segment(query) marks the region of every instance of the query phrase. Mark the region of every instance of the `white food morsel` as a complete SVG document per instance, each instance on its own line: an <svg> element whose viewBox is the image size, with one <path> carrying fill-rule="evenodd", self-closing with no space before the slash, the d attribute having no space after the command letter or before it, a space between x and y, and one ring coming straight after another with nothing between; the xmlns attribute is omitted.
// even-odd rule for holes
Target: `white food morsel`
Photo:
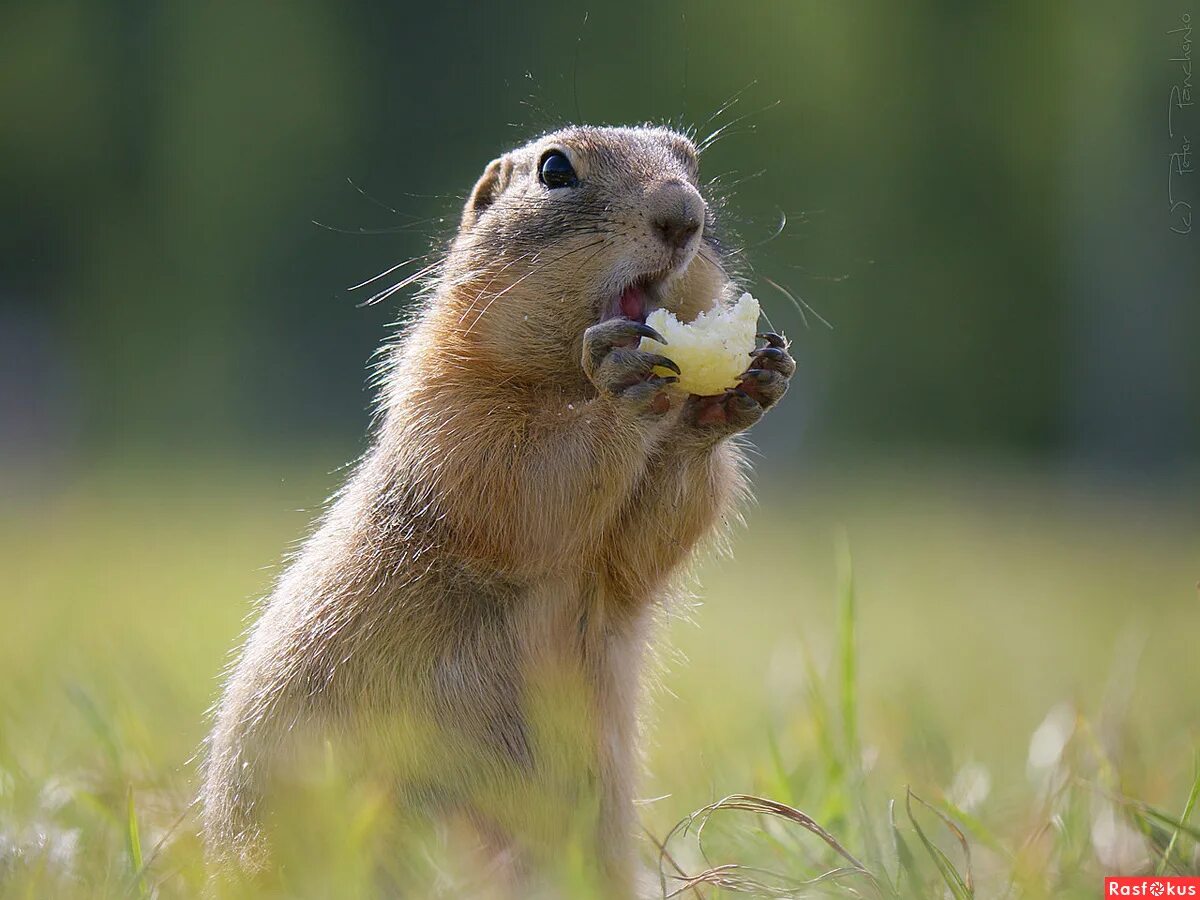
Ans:
<svg viewBox="0 0 1200 900"><path fill-rule="evenodd" d="M667 309L655 309L647 318L646 323L665 338L667 346L648 338L641 339L640 350L664 354L681 368L678 385L681 390L700 395L715 395L736 384L739 377L750 365L749 354L754 350L760 304L750 293L743 293L734 305L701 313L691 322L683 323ZM672 374L662 369L662 374Z"/></svg>

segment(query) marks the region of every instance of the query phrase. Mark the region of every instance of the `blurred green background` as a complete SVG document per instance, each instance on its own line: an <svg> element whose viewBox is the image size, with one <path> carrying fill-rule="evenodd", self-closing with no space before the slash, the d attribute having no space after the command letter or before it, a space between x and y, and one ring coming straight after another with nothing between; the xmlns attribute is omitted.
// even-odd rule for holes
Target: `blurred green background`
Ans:
<svg viewBox="0 0 1200 900"><path fill-rule="evenodd" d="M353 445L367 422L364 365L398 308L361 308L345 288L448 237L464 194L491 157L564 120L693 124L700 134L747 113L704 158L704 175L736 183L728 221L758 274L788 287L834 325L805 328L789 302L760 279L751 286L798 344L802 368L788 411L769 428L790 450L851 445L889 452L897 443L1164 470L1194 461L1200 443L1200 367L1196 237L1171 234L1166 192L1170 37L1186 3L1043 4L607 3L594 9L568 3L35 3L10 0L0 11L0 226L3 443L29 457L83 459L102 451L266 448L319 438ZM728 114L706 121L739 90L741 100Z"/></svg>
<svg viewBox="0 0 1200 900"><path fill-rule="evenodd" d="M129 888L127 790L134 789L147 848L162 839L153 885L185 897L200 883L192 826L175 826L194 789L192 760L227 652L282 558L366 443L368 361L406 300L367 307L348 287L448 239L464 194L494 155L564 121L681 123L703 135L742 116L704 156L701 173L732 190L724 224L753 266L748 285L792 341L800 368L786 402L756 430L759 505L729 559L704 566L697 625L675 620L668 641L691 659L669 665L649 744L648 826L658 836L687 811L733 790L760 790L804 806L859 841L846 811L865 801L845 774L863 764L879 797L901 796L905 783L969 810L989 853L1030 870L1028 896L1091 896L1098 874L1147 864L1145 837L1116 827L1090 787L1066 810L1045 796L1045 766L1180 812L1200 731L1197 579L1200 575L1200 254L1196 235L1175 235L1167 199L1167 106L1187 3L631 3L162 3L6 0L0 21L0 572L0 883L62 897L65 883ZM842 734L836 755L823 729L814 672L837 682L835 536L845 530L856 561L860 746ZM1084 748L1036 765L1029 738L1058 708ZM954 786L981 766L991 788L963 799ZM807 324L769 278L810 304ZM1181 177L1175 190L1200 200L1200 177ZM1198 133L1200 115L1182 110L1175 124ZM1041 847L1052 818L1062 843Z"/></svg>

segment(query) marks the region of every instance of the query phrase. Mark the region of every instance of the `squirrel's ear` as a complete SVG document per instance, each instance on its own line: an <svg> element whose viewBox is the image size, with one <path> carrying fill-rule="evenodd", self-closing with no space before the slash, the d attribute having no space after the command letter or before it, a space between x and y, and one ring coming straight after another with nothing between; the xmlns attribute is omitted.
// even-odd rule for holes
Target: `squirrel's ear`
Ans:
<svg viewBox="0 0 1200 900"><path fill-rule="evenodd" d="M494 160L489 164L471 192L463 212L462 227L472 226L478 218L501 194L509 182L513 168L511 160L506 156Z"/></svg>

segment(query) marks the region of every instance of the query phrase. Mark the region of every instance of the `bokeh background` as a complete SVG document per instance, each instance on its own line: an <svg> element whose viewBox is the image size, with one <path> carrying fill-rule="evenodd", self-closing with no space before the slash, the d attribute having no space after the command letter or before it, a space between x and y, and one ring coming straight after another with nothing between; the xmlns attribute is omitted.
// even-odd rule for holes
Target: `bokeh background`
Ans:
<svg viewBox="0 0 1200 900"><path fill-rule="evenodd" d="M701 134L746 114L704 158L704 175L738 183L728 223L742 237L755 270L788 287L835 326L805 329L786 300L762 282L754 285L799 344L804 366L788 418L772 431L805 433L807 449L837 441L889 452L898 444L1020 456L1048 463L1112 463L1158 473L1194 460L1200 436L1200 370L1196 240L1172 234L1166 200L1168 91L1175 78L1169 35L1186 4L1006 4L1003 9L948 3L844 9L825 3L606 4L589 12L576 4L6 3L0 141L4 444L44 463L49 455L74 463L104 451L255 450L317 436L353 444L366 424L363 366L397 308L358 309L345 288L447 237L462 197L490 158L564 120L684 122ZM741 91L737 107L710 123L709 117Z"/></svg>
<svg viewBox="0 0 1200 900"><path fill-rule="evenodd" d="M239 3L5 2L0 10L0 569L0 858L60 830L72 865L107 846L88 816L121 809L127 785L147 796L146 827L164 833L190 789L191 762L226 654L283 556L366 443L369 360L407 299L366 306L350 286L447 240L467 189L494 155L562 122L671 122L722 136L703 157L703 173L732 195L724 224L752 267L748 284L793 343L800 368L786 403L757 431L759 504L731 559L704 568L696 624L674 623L669 642L692 659L670 666L651 753L651 795L672 794L648 813L657 830L722 792L760 787L763 758L800 773L813 756L800 701L811 674L833 664L836 535L845 534L857 577L861 733L887 795L909 781L946 796L961 773L986 773L979 820L1031 828L1030 734L1065 709L1103 718L1123 789L1171 806L1186 791L1200 720L1197 579L1200 575L1200 238L1177 234L1167 198L1169 90L1180 81L1181 16L1199 13L1187 3L634 3ZM1175 195L1200 202L1200 176L1174 178ZM1200 114L1177 109L1175 130L1200 133ZM1136 852L1103 838L1095 852ZM805 781L820 804L834 789ZM810 307L803 316L771 280Z"/></svg>

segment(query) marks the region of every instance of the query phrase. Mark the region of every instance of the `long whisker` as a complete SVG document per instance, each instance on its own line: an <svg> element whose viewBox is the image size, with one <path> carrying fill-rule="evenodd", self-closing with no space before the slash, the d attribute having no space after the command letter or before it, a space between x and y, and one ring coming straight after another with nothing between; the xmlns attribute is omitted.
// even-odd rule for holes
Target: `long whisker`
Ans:
<svg viewBox="0 0 1200 900"><path fill-rule="evenodd" d="M392 286L381 291L359 304L359 308L377 304L435 270L442 264L442 259L440 258L431 264L408 276Z"/></svg>
<svg viewBox="0 0 1200 900"><path fill-rule="evenodd" d="M495 302L502 296L536 273L538 269L534 268L492 297L476 317L468 328L464 335L469 334ZM606 239L602 237L598 240L573 249L546 263L548 265L555 263L575 253L603 243Z"/></svg>
<svg viewBox="0 0 1200 900"><path fill-rule="evenodd" d="M764 245L780 237L783 233L787 225L788 220L786 211L779 209L780 219L776 228L773 233L763 240L751 246L745 249L755 249Z"/></svg>
<svg viewBox="0 0 1200 900"><path fill-rule="evenodd" d="M511 260L498 270L494 272L482 288L478 291L468 307L463 313L459 320L460 325L468 315L475 313L481 300L487 293L488 288L506 271L518 262L532 257L535 264L539 255L546 249L552 249L562 241L556 241L547 248L541 248L529 251ZM483 314L495 299L494 296L475 317L465 333L468 334ZM468 277L472 277L475 273L468 273ZM531 270L526 277L535 270Z"/></svg>
<svg viewBox="0 0 1200 900"><path fill-rule="evenodd" d="M712 132L709 136L705 138L697 148L698 152L704 152L716 142L722 134L735 125L752 116L760 114L780 105L782 101L777 100L757 110L742 115L734 119Z"/></svg>
<svg viewBox="0 0 1200 900"><path fill-rule="evenodd" d="M784 210L777 208L780 215L780 220L775 229L767 238L753 244L744 244L738 247L729 249L726 254L730 257L741 256L749 250L756 249L782 236L788 222L787 214ZM747 220L745 224L755 224L751 220Z"/></svg>
<svg viewBox="0 0 1200 900"><path fill-rule="evenodd" d="M480 299L485 295L488 289L501 275L515 264L523 260L532 256L536 256L539 251L533 250L520 255L511 260L491 275L489 279L477 293L468 307L460 317L459 324L462 324L468 315L474 312Z"/></svg>
<svg viewBox="0 0 1200 900"><path fill-rule="evenodd" d="M445 215L423 219L419 219L400 225L377 227L358 226L353 228L346 228L322 222L316 219L310 220L313 225L334 233L348 235L385 235L406 232L426 225L444 223L446 219Z"/></svg>
<svg viewBox="0 0 1200 900"><path fill-rule="evenodd" d="M590 11L585 11L582 25L577 35L572 73L572 90L576 119L577 123L582 121L582 116L580 110L578 91L578 73L583 32L587 27Z"/></svg>
<svg viewBox="0 0 1200 900"><path fill-rule="evenodd" d="M739 102L741 97L745 92L758 83L756 78L729 97L718 109L703 122L701 127L709 125L726 111Z"/></svg>
<svg viewBox="0 0 1200 900"><path fill-rule="evenodd" d="M377 199L368 192L351 178L347 176L346 180L356 191L371 203L395 215L403 215L412 218L409 214L403 213Z"/></svg>
<svg viewBox="0 0 1200 900"><path fill-rule="evenodd" d="M834 330L832 324L826 319L809 304L802 299L798 299L788 290L770 278L763 276L763 280L784 294L792 303L800 314L806 328L808 325L808 321L804 310L806 309L830 330Z"/></svg>
<svg viewBox="0 0 1200 900"><path fill-rule="evenodd" d="M535 267L492 297L476 317L463 335L469 335L474 328L494 303L502 296L540 270ZM549 261L544 265L551 265L576 253L605 243L606 238L602 237L597 240L573 249Z"/></svg>
<svg viewBox="0 0 1200 900"><path fill-rule="evenodd" d="M696 254L697 258L702 260L710 266L721 275L727 277L725 271L711 259L702 250ZM774 325L765 309L760 306L760 313L766 321L769 328L773 331L777 330ZM806 327L808 326L802 310L801 315Z"/></svg>
<svg viewBox="0 0 1200 900"><path fill-rule="evenodd" d="M412 257L389 268L366 280L346 289L346 290L351 291L357 290L382 278L403 267L427 258L435 254L439 254L441 250L435 250L428 253Z"/></svg>
<svg viewBox="0 0 1200 900"><path fill-rule="evenodd" d="M730 190L747 182L762 176L767 172L767 168L763 168L722 184L725 189ZM737 174L735 171L727 174Z"/></svg>

